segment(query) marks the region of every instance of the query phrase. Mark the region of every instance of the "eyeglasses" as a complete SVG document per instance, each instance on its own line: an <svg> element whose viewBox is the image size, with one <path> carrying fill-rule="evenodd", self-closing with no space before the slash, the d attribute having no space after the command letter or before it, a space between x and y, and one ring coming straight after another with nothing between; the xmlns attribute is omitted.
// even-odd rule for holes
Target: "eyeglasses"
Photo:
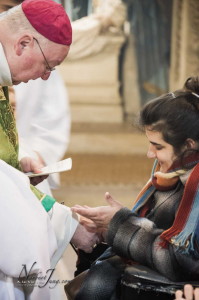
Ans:
<svg viewBox="0 0 199 300"><path fill-rule="evenodd" d="M39 47L45 61L47 68L46 66L47 73L49 73L55 70L55 67L51 68L47 60L41 47L37 39L33 37L34 41L35 40Z"/></svg>

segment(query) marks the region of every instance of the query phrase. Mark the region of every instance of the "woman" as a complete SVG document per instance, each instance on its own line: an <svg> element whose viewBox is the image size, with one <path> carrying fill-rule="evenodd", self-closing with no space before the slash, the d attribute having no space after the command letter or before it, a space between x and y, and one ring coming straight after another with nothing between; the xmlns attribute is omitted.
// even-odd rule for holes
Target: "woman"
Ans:
<svg viewBox="0 0 199 300"><path fill-rule="evenodd" d="M105 197L110 206L92 208L76 206L72 210L93 221L92 225L101 230L106 241L112 248L116 255L108 259L102 259L92 266L78 294L76 299L119 299L116 287L126 265L123 258L146 266L156 271L173 281L184 281L199 280L199 224L198 220L199 214L199 196L198 192L199 170L199 78L188 78L185 83L184 88L173 93L166 94L147 103L140 113L140 124L145 131L150 144L147 155L150 158L157 159L152 173L152 177L139 195L136 203L132 211L123 207L106 192Z"/></svg>

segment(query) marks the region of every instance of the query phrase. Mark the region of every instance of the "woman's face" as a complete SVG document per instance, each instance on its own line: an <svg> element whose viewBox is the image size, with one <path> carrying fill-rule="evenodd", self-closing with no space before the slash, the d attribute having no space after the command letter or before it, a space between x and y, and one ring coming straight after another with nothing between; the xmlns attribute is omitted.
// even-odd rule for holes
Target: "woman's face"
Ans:
<svg viewBox="0 0 199 300"><path fill-rule="evenodd" d="M164 173L170 168L174 160L176 159L176 155L174 154L174 150L173 146L164 141L161 132L149 130L146 126L145 131L145 132L150 144L148 149L147 156L149 158L157 159L159 163L160 167L160 171Z"/></svg>

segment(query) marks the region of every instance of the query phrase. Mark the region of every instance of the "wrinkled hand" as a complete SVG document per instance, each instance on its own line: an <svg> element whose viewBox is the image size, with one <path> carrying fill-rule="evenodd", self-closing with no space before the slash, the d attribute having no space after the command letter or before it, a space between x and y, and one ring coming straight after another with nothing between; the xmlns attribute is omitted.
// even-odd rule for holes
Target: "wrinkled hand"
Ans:
<svg viewBox="0 0 199 300"><path fill-rule="evenodd" d="M176 291L175 295L175 299L178 300L199 300L199 288L195 288L195 290L190 284L186 284L184 287L184 293L180 290Z"/></svg>
<svg viewBox="0 0 199 300"><path fill-rule="evenodd" d="M44 165L40 162L37 161L30 157L23 157L20 162L22 170L25 173L30 172L37 173L41 173L41 169ZM36 185L38 184L48 177L48 176L44 175L46 176L39 176L31 178L30 179L31 184Z"/></svg>
<svg viewBox="0 0 199 300"><path fill-rule="evenodd" d="M75 206L71 208L72 210L73 211L90 220L93 221L96 226L96 228L102 230L103 232L107 230L110 221L117 211L121 209L123 207L122 204L112 198L112 197L107 191L105 194L105 199L109 205L110 206L102 206L93 208L86 206L75 205Z"/></svg>
<svg viewBox="0 0 199 300"><path fill-rule="evenodd" d="M88 229L81 224L79 224L71 240L75 247L84 251L84 252L91 253L96 244L98 244L100 241L100 237L97 233L89 231Z"/></svg>

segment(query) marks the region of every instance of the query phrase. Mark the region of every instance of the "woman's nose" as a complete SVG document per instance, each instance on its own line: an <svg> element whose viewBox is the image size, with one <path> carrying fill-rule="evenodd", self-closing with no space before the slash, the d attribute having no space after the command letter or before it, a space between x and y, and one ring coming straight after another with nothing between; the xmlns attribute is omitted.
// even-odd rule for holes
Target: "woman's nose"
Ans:
<svg viewBox="0 0 199 300"><path fill-rule="evenodd" d="M155 150L154 150L152 145L150 145L147 152L147 157L150 158L155 158L156 156L156 154Z"/></svg>

